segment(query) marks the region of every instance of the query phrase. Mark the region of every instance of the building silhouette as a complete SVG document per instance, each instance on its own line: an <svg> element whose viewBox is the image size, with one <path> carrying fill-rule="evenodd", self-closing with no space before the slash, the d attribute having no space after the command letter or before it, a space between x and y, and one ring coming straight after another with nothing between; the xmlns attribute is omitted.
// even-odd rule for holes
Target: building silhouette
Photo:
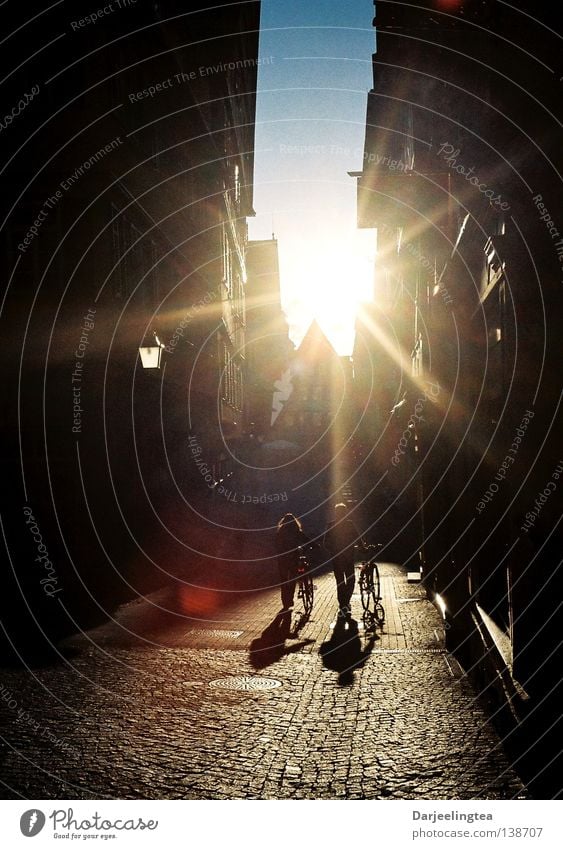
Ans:
<svg viewBox="0 0 563 849"><path fill-rule="evenodd" d="M3 304L3 335L11 355L5 364L3 433L8 556L3 565L11 599L7 627L24 643L36 643L99 619L120 600L159 584L170 570L210 556L209 492L228 471L230 444L242 436L244 423L246 218L251 215L260 2L225 3L218 9L168 0L156 3L122 3L96 19L87 3L62 4L51 9L13 9L3 57L6 103L26 103L2 132L5 190L2 200L2 253L5 279L10 281ZM21 504L30 508L49 554L58 598L47 597L40 582L42 564L34 565L34 541L21 525ZM161 354L160 368L144 369L138 352L143 345Z"/></svg>
<svg viewBox="0 0 563 849"><path fill-rule="evenodd" d="M420 570L426 587L444 611L447 641L493 702L530 733L533 713L553 729L561 677L554 660L560 614L560 509L549 494L558 486L560 409L559 248L552 211L559 209L553 174L559 160L554 119L556 93L552 75L541 64L558 65L544 25L515 11L498 2L420 3L414 5L376 3L377 51L373 58L374 86L368 97L364 169L358 173L358 225L377 229L379 259L375 303L366 306L359 320L354 361L360 408L370 411L360 429L361 455L369 455L373 475L386 474L379 493L371 494L371 506L386 529L389 549ZM550 744L537 740L537 757L544 768ZM553 764L537 780L538 793L554 772Z"/></svg>

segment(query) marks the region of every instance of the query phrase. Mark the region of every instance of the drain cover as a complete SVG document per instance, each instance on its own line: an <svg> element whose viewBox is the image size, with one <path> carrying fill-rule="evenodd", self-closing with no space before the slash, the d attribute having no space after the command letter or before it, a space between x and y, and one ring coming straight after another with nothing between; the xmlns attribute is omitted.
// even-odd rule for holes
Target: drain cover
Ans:
<svg viewBox="0 0 563 849"><path fill-rule="evenodd" d="M282 682L276 679L253 676L233 676L229 677L216 679L209 682L210 687L232 690L252 691L257 690L270 690L280 687Z"/></svg>

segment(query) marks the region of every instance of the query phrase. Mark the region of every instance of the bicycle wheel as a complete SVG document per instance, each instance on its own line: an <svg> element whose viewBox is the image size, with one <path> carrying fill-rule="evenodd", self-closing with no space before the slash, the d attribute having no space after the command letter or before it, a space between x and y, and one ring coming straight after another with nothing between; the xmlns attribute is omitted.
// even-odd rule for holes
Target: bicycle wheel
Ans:
<svg viewBox="0 0 563 849"><path fill-rule="evenodd" d="M304 575L301 579L301 594L302 596L305 614L309 615L313 606L314 590L312 578L308 575Z"/></svg>
<svg viewBox="0 0 563 849"><path fill-rule="evenodd" d="M380 626L384 623L385 617L385 611L381 601L381 592L380 577L377 562L372 563L374 567L373 574L373 587L374 609L374 618Z"/></svg>
<svg viewBox="0 0 563 849"><path fill-rule="evenodd" d="M377 624L381 625L383 623L385 614L381 601L380 588L380 578L377 563L373 561L364 568L360 576L360 590L362 605L364 612L364 623L367 630L373 629Z"/></svg>
<svg viewBox="0 0 563 849"><path fill-rule="evenodd" d="M376 583L378 591L379 585L379 576L377 573L377 581L374 585L374 571L372 567L376 564L368 564L361 572L359 581L362 606L365 612L369 611L374 612L376 603L379 595L376 591Z"/></svg>
<svg viewBox="0 0 563 849"><path fill-rule="evenodd" d="M377 605L381 599L380 584L380 579L378 567L377 563L374 560L373 564L372 579L372 592L374 600L375 605Z"/></svg>

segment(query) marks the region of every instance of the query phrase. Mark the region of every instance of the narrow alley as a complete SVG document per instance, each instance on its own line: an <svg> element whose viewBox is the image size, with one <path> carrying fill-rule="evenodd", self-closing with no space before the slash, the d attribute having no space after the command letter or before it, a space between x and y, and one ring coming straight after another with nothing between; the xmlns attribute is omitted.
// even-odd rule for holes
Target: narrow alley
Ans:
<svg viewBox="0 0 563 849"><path fill-rule="evenodd" d="M335 631L336 606L332 574L315 577L315 599L311 618L299 630L300 610L296 603L291 624L280 618L278 588L238 597L210 619L163 611L178 605L167 590L122 606L113 622L67 640L64 661L32 672L2 670L0 711L7 726L3 771L8 798L79 798L266 799L270 798L361 799L502 799L527 798L522 783L512 769L498 737L459 665L445 649L441 617L419 584L410 584L402 567L384 563L381 572L386 621L373 636L364 632L358 591L353 597L353 620L347 631ZM17 707L3 695L12 693Z"/></svg>

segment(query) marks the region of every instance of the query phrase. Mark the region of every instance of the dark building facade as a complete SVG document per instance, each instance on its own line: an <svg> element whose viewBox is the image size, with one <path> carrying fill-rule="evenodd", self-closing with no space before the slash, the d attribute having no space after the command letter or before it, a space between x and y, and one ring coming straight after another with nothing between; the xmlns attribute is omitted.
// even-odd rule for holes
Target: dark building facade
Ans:
<svg viewBox="0 0 563 849"><path fill-rule="evenodd" d="M6 363L3 425L6 535L5 575L10 583L8 629L41 639L41 629L57 635L101 616L118 601L155 584L176 565L210 557L209 494L229 464L229 444L243 433L247 215L252 215L253 154L260 3L223 3L220 9L170 2L111 4L110 12L97 17L86 3L60 4L53 8L11 10L3 63L6 103L16 105L2 130L4 179L1 232L4 275L3 334L11 353ZM161 353L160 369L143 369L139 347L149 346ZM35 560L37 544L49 560Z"/></svg>
<svg viewBox="0 0 563 849"><path fill-rule="evenodd" d="M444 610L447 639L467 668L477 672L487 694L523 719L535 712L549 724L554 720L561 677L554 660L560 614L562 541L557 490L561 473L560 338L561 205L558 199L557 94L552 75L559 62L544 24L524 16L535 11L522 3L517 11L497 2L421 3L413 4L376 3L377 51L373 58L374 86L368 97L364 167L358 178L358 226L378 228L378 279L374 305L368 305L359 321L354 360L360 408L369 411L361 433L361 452L370 454L374 477L385 476L379 495L372 496L372 507L388 532L386 542L412 564L419 563L425 584Z"/></svg>

